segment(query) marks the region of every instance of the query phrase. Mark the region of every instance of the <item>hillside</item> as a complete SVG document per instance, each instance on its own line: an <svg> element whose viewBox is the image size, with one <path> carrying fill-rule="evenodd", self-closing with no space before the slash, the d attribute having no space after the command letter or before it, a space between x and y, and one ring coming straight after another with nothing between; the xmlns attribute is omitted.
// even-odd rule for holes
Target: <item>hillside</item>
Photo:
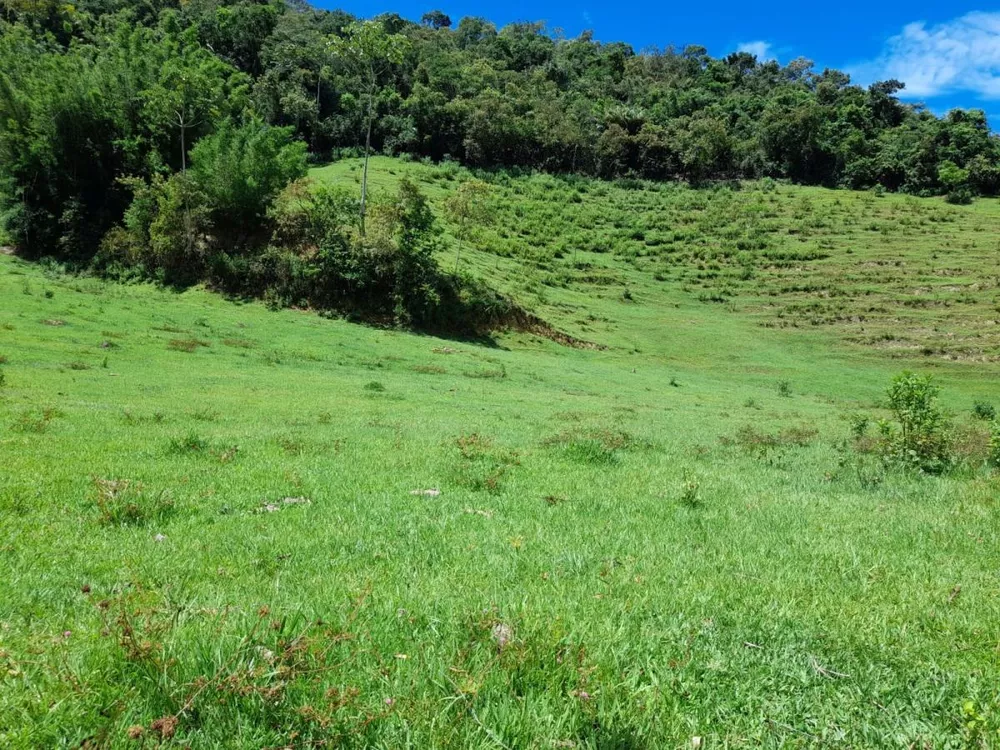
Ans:
<svg viewBox="0 0 1000 750"><path fill-rule="evenodd" d="M756 183L697 190L674 184L488 174L490 219L465 229L448 218L445 202L472 174L453 164L437 166L379 158L371 166L376 195L408 176L424 190L446 237L436 261L484 280L559 330L593 346L566 346L536 333L510 330L485 339L441 338L231 299L197 286L177 292L145 283L116 284L0 254L0 561L0 745L7 747L692 747L835 746L991 747L1000 729L997 474L985 465L983 424L969 413L976 401L997 403L997 204L951 207L941 200ZM852 415L889 418L884 393L893 375L906 368L933 373L961 438L959 466L938 476L895 468L851 448ZM355 185L359 162L348 160L311 170L314 183Z"/></svg>
<svg viewBox="0 0 1000 750"><path fill-rule="evenodd" d="M450 163L439 167L376 158L369 181L376 191L391 192L405 176L415 181L437 207L446 232L448 250L437 258L445 270L469 269L574 336L613 348L637 347L651 352L692 351L692 346L676 346L677 340L707 338L696 326L712 326L711 339L739 342L743 331L758 329L810 329L843 345L841 351L882 350L886 355L933 368L943 362L996 362L1000 356L1000 282L996 275L997 248L1000 244L1000 207L993 201L961 206L906 196L795 187L770 181L734 183L697 191L679 184L635 180L603 181L542 175L520 177L471 171ZM462 183L477 178L487 180L486 217L463 238L461 228L440 208ZM357 187L361 160L345 160L310 172L315 183ZM793 341L819 341L819 336L780 337L781 348Z"/></svg>

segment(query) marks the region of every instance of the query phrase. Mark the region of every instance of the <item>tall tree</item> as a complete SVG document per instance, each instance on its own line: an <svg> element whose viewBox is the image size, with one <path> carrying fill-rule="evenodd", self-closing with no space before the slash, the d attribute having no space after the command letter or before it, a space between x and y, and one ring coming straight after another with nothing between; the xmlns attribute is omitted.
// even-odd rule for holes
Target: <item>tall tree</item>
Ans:
<svg viewBox="0 0 1000 750"><path fill-rule="evenodd" d="M343 35L330 37L330 46L335 56L362 78L363 93L366 97L365 136L364 160L360 208L360 230L364 236L368 176L375 97L378 90L381 76L394 65L401 64L410 42L404 35L387 33L383 24L378 21L353 22L345 27Z"/></svg>
<svg viewBox="0 0 1000 750"><path fill-rule="evenodd" d="M469 180L462 183L455 192L445 201L445 209L449 217L459 225L459 239L466 240L470 223L486 223L491 218L487 202L491 192L489 184L480 180ZM456 256L455 271L459 268L461 244L456 242Z"/></svg>
<svg viewBox="0 0 1000 750"><path fill-rule="evenodd" d="M438 29L451 27L452 22L449 16L439 10L434 10L424 14L421 18L421 22L425 25L437 30Z"/></svg>

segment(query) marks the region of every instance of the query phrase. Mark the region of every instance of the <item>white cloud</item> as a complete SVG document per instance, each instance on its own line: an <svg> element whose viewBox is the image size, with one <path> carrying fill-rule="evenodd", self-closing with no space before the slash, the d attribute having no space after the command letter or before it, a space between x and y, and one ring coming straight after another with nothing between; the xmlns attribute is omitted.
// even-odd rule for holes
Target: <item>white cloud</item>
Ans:
<svg viewBox="0 0 1000 750"><path fill-rule="evenodd" d="M737 52L746 52L755 56L760 62L775 59L771 49L772 45L765 41L757 40L753 41L740 43L737 47Z"/></svg>
<svg viewBox="0 0 1000 750"><path fill-rule="evenodd" d="M1000 99L1000 12L973 12L952 20L931 26L922 21L905 25L901 33L888 39L879 58L847 68L853 77L862 83L895 78L905 83L906 87L899 95L913 98L923 98L962 91L971 92L988 99Z"/></svg>
<svg viewBox="0 0 1000 750"><path fill-rule="evenodd" d="M590 12L585 9L582 14L583 19L585 23L589 25L592 24L592 18Z"/></svg>

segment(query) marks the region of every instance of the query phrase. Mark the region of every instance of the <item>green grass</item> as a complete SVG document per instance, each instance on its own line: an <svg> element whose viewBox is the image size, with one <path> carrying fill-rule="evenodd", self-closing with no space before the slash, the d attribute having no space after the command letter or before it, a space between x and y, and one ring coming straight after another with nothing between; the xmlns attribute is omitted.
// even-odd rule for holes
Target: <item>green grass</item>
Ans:
<svg viewBox="0 0 1000 750"><path fill-rule="evenodd" d="M495 178L498 222L475 232L463 251L463 267L498 285L561 330L607 349L573 349L527 333L500 334L493 346L359 326L298 311L235 303L198 288L183 293L70 276L0 256L0 537L0 745L7 747L278 747L291 746L619 748L704 747L990 747L1000 726L998 477L978 468L935 479L843 463L850 413L878 410L889 378L905 366L936 374L945 404L970 426L975 401L1000 403L994 377L996 204L957 208L931 201L760 185L733 192L534 178ZM411 173L438 206L465 172L377 159L372 176L377 189ZM754 202L774 207L765 247L724 255ZM865 321L807 319L799 309L812 302L865 310ZM315 170L317 178L353 182L354 161ZM940 306L901 306L918 282ZM885 330L908 340L896 348L870 340ZM794 261L776 256L800 245L809 251ZM868 220L890 223L888 233L865 231ZM683 238L649 245L668 231Z"/></svg>

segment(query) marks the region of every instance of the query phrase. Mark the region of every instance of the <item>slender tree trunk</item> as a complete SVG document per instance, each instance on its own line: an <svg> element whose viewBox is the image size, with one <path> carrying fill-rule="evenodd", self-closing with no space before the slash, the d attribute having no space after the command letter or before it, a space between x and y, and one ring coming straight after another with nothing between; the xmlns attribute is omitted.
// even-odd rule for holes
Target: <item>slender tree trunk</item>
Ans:
<svg viewBox="0 0 1000 750"><path fill-rule="evenodd" d="M188 187L185 179L183 186L184 194L184 214L186 249L190 257L193 245L193 235L187 191ZM186 176L186 131L187 123L182 114L178 114L178 120L180 128L181 153L182 167L182 175Z"/></svg>
<svg viewBox="0 0 1000 750"><path fill-rule="evenodd" d="M459 237L459 241L456 245L456 256L455 273L457 273L459 269L460 258L461 254L461 246L467 236L467 217L463 217L460 222Z"/></svg>
<svg viewBox="0 0 1000 750"><path fill-rule="evenodd" d="M183 117L179 115L178 117L180 130L181 151L182 169L182 173L186 173L186 137L185 133L186 129L186 124L183 119Z"/></svg>
<svg viewBox="0 0 1000 750"><path fill-rule="evenodd" d="M366 135L361 197L360 212L360 226L362 238L365 235L365 225L368 171L370 152L370 145L373 120L373 111L374 85L369 91Z"/></svg>

